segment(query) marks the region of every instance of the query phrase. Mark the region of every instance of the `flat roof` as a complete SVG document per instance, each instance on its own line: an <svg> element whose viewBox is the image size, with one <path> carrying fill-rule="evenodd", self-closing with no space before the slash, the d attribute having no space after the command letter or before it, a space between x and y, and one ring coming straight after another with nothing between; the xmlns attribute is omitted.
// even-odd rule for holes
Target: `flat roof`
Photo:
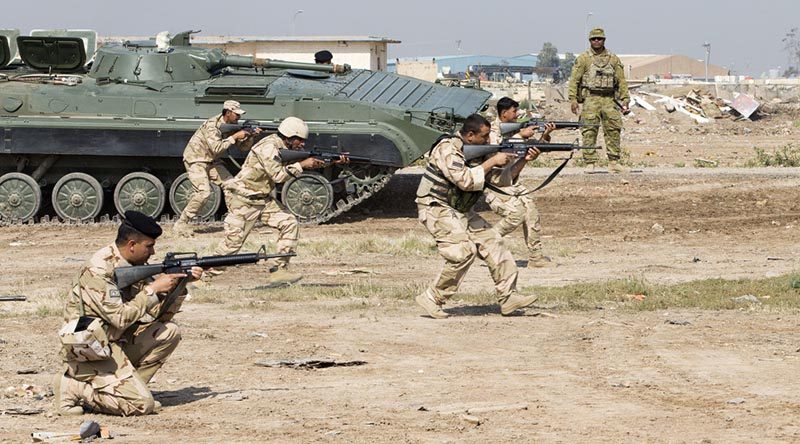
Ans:
<svg viewBox="0 0 800 444"><path fill-rule="evenodd" d="M379 36L261 36L257 35L249 36L232 35L228 36L221 35L217 36L199 35L192 35L191 40L194 43L207 44L220 44L250 42L343 42L341 41L353 42L401 43L400 40ZM103 36L99 39L104 42L113 41L137 41L153 39L153 36Z"/></svg>

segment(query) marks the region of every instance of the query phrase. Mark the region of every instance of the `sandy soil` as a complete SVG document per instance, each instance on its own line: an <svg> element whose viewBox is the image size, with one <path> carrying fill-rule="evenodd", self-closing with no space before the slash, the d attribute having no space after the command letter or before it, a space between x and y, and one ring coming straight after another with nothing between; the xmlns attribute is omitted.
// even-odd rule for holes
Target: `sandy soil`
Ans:
<svg viewBox="0 0 800 444"><path fill-rule="evenodd" d="M301 301L271 301L268 294L247 292L264 277L243 266L214 280L202 290L218 292L231 300L220 303L188 302L179 318L184 341L150 386L165 408L159 414L137 419L87 415L121 435L114 442L416 442L800 442L800 349L798 313L763 310L662 310L656 311L535 309L517 317L499 317L497 305L475 306L456 299L450 320L430 320L413 302L413 293L401 298L377 297L363 290L365 280L373 285L415 288L433 279L441 262L433 255L412 256L383 253L313 256L299 251L296 268L307 274L303 285L338 289L340 295ZM520 284L552 286L638 276L653 282L679 282L707 278L760 278L798 271L800 263L800 173L799 169L673 168L683 155L671 154L668 132L626 135L633 157L657 159L657 167L626 175L586 174L573 167L538 194L546 251L555 264L543 270L521 270ZM58 368L56 333L62 322L53 310L38 309L65 292L80 263L114 236L113 224L83 226L43 225L0 227L0 294L25 294L28 302L0 302L0 389L28 384L48 389ZM425 232L416 220L412 193L420 172L411 169L395 177L388 188L367 205L333 223L302 230L305 241L353 242L365 236L392 238ZM0 411L15 408L43 409L38 415L1 415L0 442L29 442L31 431L76 432L81 420L50 415L51 397L18 397L4 390ZM740 163L735 154L755 142L779 146L799 140L794 126L782 120L771 127L788 128L789 135L766 137L717 133L712 140L688 133L676 135L700 158L718 152L723 165ZM306 357L367 361L366 365L310 370L258 367L255 361ZM159 241L159 252L190 248L205 252L221 237L218 224L188 242L166 236ZM474 265L463 287L470 292L492 288L487 269ZM520 232L507 239L516 256L524 258ZM527 171L525 178L532 186L548 174L545 169ZM335 275L338 270L368 269L372 275ZM664 157L645 154L649 146L663 146Z"/></svg>

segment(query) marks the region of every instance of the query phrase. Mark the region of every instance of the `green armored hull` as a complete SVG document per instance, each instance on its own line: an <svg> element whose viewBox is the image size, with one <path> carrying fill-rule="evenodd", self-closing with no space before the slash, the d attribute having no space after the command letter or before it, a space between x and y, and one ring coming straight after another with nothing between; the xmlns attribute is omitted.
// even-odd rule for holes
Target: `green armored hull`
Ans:
<svg viewBox="0 0 800 444"><path fill-rule="evenodd" d="M88 68L82 39L74 37L22 36L15 38L23 64L10 63L13 55L9 37L0 36L0 115L0 220L25 222L50 213L68 221L88 221L100 215L135 209L154 216L179 213L193 190L184 173L181 154L190 137L205 119L219 113L225 100L238 100L247 111L246 117L268 125L296 115L309 123L308 149L370 158L373 162L328 167L321 172L307 173L284 184L279 199L304 222L323 222L351 208L385 185L393 171L421 157L440 133L452 131L460 120L483 107L490 94L473 89L450 88L385 72L350 69L346 66L293 63L231 55L224 52L190 46L187 32L159 44L155 41L133 42L99 48ZM220 211L222 193L217 189L201 215L209 219ZM237 171L236 158L245 155L233 149L229 169Z"/></svg>

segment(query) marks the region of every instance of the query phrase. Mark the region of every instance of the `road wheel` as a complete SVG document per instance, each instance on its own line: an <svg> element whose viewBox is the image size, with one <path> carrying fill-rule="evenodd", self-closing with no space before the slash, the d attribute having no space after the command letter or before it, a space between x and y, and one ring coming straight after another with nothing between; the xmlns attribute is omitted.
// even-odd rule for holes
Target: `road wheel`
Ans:
<svg viewBox="0 0 800 444"><path fill-rule="evenodd" d="M291 179L284 183L281 193L281 200L284 205L291 212L302 222L313 220L329 211L333 203L334 198L332 185L325 177L318 173L314 172L304 172L299 176Z"/></svg>
<svg viewBox="0 0 800 444"><path fill-rule="evenodd" d="M114 193L114 204L119 214L124 214L125 211L134 210L154 218L161 214L164 207L166 198L165 187L157 177L145 172L133 172L123 177L116 186Z"/></svg>
<svg viewBox="0 0 800 444"><path fill-rule="evenodd" d="M22 222L26 222L34 218L40 210L42 201L41 190L37 182L31 177L25 174L19 173L8 173L0 176L0 220L7 221Z"/></svg>
<svg viewBox="0 0 800 444"><path fill-rule="evenodd" d="M191 197L194 194L195 190L188 177L188 173L183 173L175 179L170 188L169 199L171 207L176 215L180 215ZM220 187L213 183L211 184L212 192L211 196L198 213L197 218L202 221L208 220L214 216L220 207L222 199L222 191Z"/></svg>
<svg viewBox="0 0 800 444"><path fill-rule="evenodd" d="M83 173L71 173L62 177L54 186L51 197L54 209L58 216L65 221L72 222L81 222L90 221L99 215L103 205L103 190L99 182L90 175Z"/></svg>

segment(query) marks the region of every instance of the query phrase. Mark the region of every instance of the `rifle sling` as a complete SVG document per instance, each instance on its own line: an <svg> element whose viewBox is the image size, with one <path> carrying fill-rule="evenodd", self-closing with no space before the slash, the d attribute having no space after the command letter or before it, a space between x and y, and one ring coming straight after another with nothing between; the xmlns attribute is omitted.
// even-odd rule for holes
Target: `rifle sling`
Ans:
<svg viewBox="0 0 800 444"><path fill-rule="evenodd" d="M500 194L511 196L520 196L530 194L539 190L543 188L549 184L553 179L558 176L563 169L572 158L575 152L571 152L569 157L563 160L563 161L541 184L534 189L518 194L519 195L506 192L500 188L490 183L486 183L486 188L491 190Z"/></svg>
<svg viewBox="0 0 800 444"><path fill-rule="evenodd" d="M161 302L161 306L158 314L154 319L159 319L166 313L167 309L172 306L179 295L185 288L188 282L188 276L180 279L179 283L176 286L171 292L167 294Z"/></svg>

